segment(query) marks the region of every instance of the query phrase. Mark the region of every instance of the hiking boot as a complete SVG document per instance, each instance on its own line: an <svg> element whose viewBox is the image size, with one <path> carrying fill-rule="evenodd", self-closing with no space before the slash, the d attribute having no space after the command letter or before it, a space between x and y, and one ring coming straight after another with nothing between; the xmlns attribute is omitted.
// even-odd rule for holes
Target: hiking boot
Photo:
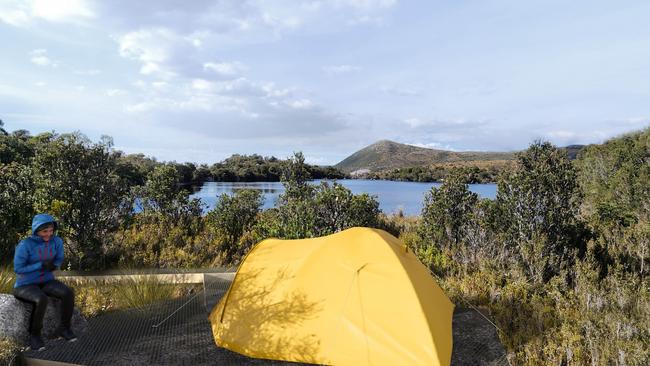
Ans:
<svg viewBox="0 0 650 366"><path fill-rule="evenodd" d="M45 350L45 345L42 339L39 335L36 335L32 334L29 341L30 349L36 351L41 351Z"/></svg>
<svg viewBox="0 0 650 366"><path fill-rule="evenodd" d="M64 338L66 341L71 342L77 341L77 339L76 335L72 332L70 328L66 327L61 327L58 333L58 336Z"/></svg>

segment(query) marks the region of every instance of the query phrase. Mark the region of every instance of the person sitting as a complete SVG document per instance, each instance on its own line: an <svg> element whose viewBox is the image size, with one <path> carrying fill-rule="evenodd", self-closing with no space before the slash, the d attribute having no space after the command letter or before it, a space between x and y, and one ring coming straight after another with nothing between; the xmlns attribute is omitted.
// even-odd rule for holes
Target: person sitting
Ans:
<svg viewBox="0 0 650 366"><path fill-rule="evenodd" d="M16 279L14 287L14 296L18 299L26 301L33 304L29 328L30 339L29 344L31 349L41 351L46 349L41 335L42 325L48 301L48 295L61 299L61 325L55 333L69 341L76 341L77 338L71 329L71 321L74 305L74 293L72 289L54 278L53 271L61 267L64 259L63 240L55 235L58 225L54 218L47 214L37 214L32 221L32 235L20 241L16 248L14 258L14 270L16 274Z"/></svg>

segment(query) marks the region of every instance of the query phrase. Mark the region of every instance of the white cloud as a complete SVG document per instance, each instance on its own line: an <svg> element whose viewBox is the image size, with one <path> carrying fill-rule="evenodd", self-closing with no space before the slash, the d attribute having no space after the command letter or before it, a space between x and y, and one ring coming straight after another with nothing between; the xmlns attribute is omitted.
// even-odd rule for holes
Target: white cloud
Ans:
<svg viewBox="0 0 650 366"><path fill-rule="evenodd" d="M30 61L34 64L40 66L46 66L57 67L57 63L53 61L48 57L47 56L47 51L44 49L36 49L30 52Z"/></svg>
<svg viewBox="0 0 650 366"><path fill-rule="evenodd" d="M0 5L0 21L4 22L11 25L20 27L29 25L35 20L40 19L51 22L65 22L80 23L84 20L94 18L95 14L88 2L84 0L27 0L23 1L17 0L4 0Z"/></svg>
<svg viewBox="0 0 650 366"><path fill-rule="evenodd" d="M125 106L125 111L129 113L141 113L146 112L156 107L155 103L149 102L143 102L141 103L133 104Z"/></svg>
<svg viewBox="0 0 650 366"><path fill-rule="evenodd" d="M321 156L311 155L305 155L305 160L308 164L317 165L324 165L328 164L328 159L325 158Z"/></svg>
<svg viewBox="0 0 650 366"><path fill-rule="evenodd" d="M579 136L578 133L572 131L562 130L557 130L553 131L550 131L545 134L545 136L551 138L556 139L560 139L564 140L571 139L575 138Z"/></svg>
<svg viewBox="0 0 650 366"><path fill-rule="evenodd" d="M157 27L149 29L142 29L125 34L116 38L119 45L119 52L122 57L141 62L140 73L145 75L167 80L175 77L180 74L195 72L197 65L197 48L191 39L180 35L172 29Z"/></svg>
<svg viewBox="0 0 650 366"><path fill-rule="evenodd" d="M119 46L119 51L121 56L141 61L144 63L158 63L166 61L170 58L171 51L174 44L182 39L172 31L164 28L155 28L135 31L127 33L117 39Z"/></svg>
<svg viewBox="0 0 650 366"><path fill-rule="evenodd" d="M4 2L0 3L0 21L1 21L13 26L21 26L25 25L29 22L31 18L30 13L30 9L25 5L17 1L15 2Z"/></svg>
<svg viewBox="0 0 650 366"><path fill-rule="evenodd" d="M191 84L193 89L201 91L208 91L214 89L214 84L208 81L201 79L194 79L196 80L192 80L192 84Z"/></svg>
<svg viewBox="0 0 650 366"><path fill-rule="evenodd" d="M211 71L220 76L227 77L234 77L239 75L247 69L242 63L238 62L222 62L220 63L208 62L203 64L203 70Z"/></svg>
<svg viewBox="0 0 650 366"><path fill-rule="evenodd" d="M444 144L437 142L431 142L423 143L419 142L415 142L413 143L409 143L409 145L411 145L424 148L441 150L452 151L459 151L450 145L448 144Z"/></svg>
<svg viewBox="0 0 650 366"><path fill-rule="evenodd" d="M480 127L486 125L487 121L472 120L463 118L453 118L443 119L427 117L410 117L404 119L402 122L407 126L413 129L423 129L441 131L445 131L466 130Z"/></svg>
<svg viewBox="0 0 650 366"><path fill-rule="evenodd" d="M265 92L267 97L272 98L280 98L288 96L292 91L292 90L288 88L280 89L276 88L274 84L275 83L265 83L267 84L261 86L261 89Z"/></svg>
<svg viewBox="0 0 650 366"><path fill-rule="evenodd" d="M138 1L138 6L134 6L131 0L110 0L96 3L98 13L110 22L121 27L127 32L139 29L147 29L166 25L173 28L176 32L187 36L189 43L196 47L237 44L257 44L261 42L273 42L295 32L322 33L337 33L352 25L380 23L384 15L392 8L396 1L380 0L337 0L329 1L307 0L278 0L218 1L196 0L186 2L180 7L177 2L145 0Z"/></svg>
<svg viewBox="0 0 650 366"><path fill-rule="evenodd" d="M287 105L294 109L309 109L315 106L315 105L311 100L307 99L300 99L298 100L285 101Z"/></svg>
<svg viewBox="0 0 650 366"><path fill-rule="evenodd" d="M425 124L421 119L417 118L408 118L403 121L412 128L415 127L417 127L422 125Z"/></svg>
<svg viewBox="0 0 650 366"><path fill-rule="evenodd" d="M35 17L39 17L52 22L61 22L76 18L92 18L95 16L88 3L83 0L35 0L31 2L32 13Z"/></svg>
<svg viewBox="0 0 650 366"><path fill-rule="evenodd" d="M151 86L156 89L160 90L168 88L170 84L164 81L155 81L151 83Z"/></svg>
<svg viewBox="0 0 650 366"><path fill-rule="evenodd" d="M354 72L362 70L361 69L361 67L350 65L335 65L331 66L327 66L323 67L323 71L324 71L328 74L341 74Z"/></svg>

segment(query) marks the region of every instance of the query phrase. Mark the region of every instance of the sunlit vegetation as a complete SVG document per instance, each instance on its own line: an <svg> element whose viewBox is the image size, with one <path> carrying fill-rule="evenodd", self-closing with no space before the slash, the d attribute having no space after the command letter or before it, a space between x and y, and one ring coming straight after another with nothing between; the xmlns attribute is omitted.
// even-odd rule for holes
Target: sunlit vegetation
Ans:
<svg viewBox="0 0 650 366"><path fill-rule="evenodd" d="M420 217L386 216L379 211L376 197L353 194L339 183L306 184L315 175L300 152L271 170L272 159L257 157L234 157L229 166L267 159L269 170L282 181L285 189L275 208L263 211L259 192L246 190L223 196L207 215L182 187L184 173L172 164L152 164L142 157L126 158L112 149L109 138L94 144L78 134L30 136L25 130L0 135L0 232L0 250L4 259L10 258L17 241L27 233L33 213L48 210L62 221L61 234L68 250L65 266L75 269L101 269L121 266L167 268L237 265L256 243L268 237L305 238L330 234L354 226L378 227L393 233L410 246L457 305L463 307L470 303L482 309L495 323L513 365L645 365L650 358L650 281L647 274L650 251L650 128L582 149L575 160L568 159L567 152L545 142L534 142L496 176L498 188L496 200L481 199L467 189L473 175L461 169L449 173L441 186L428 191ZM101 289L77 288L79 304L87 303L86 314L102 313L102 306L112 300ZM151 299L148 290L132 290L142 299ZM207 168L209 176L225 170ZM150 301L137 299L134 306ZM152 293L164 293L152 286Z"/></svg>

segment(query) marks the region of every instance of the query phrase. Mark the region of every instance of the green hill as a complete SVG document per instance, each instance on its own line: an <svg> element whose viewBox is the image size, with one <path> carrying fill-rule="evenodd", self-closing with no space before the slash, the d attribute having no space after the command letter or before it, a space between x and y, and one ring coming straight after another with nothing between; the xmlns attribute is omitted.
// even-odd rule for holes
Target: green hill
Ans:
<svg viewBox="0 0 650 366"><path fill-rule="evenodd" d="M427 166L454 163L461 165L471 164L479 166L488 165L492 163L503 163L514 159L514 152L457 152L425 148L395 142L387 140L382 140L357 151L334 166L347 173L369 171L378 171L401 168Z"/></svg>

